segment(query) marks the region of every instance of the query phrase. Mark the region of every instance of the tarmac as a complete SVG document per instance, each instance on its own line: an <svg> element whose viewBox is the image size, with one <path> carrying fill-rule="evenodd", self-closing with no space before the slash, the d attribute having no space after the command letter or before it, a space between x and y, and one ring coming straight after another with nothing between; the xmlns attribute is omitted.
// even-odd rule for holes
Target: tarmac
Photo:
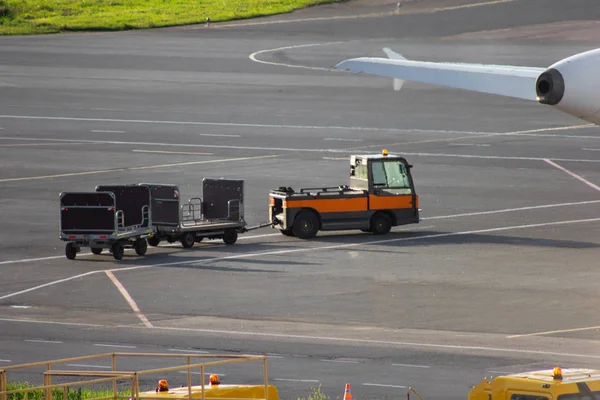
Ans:
<svg viewBox="0 0 600 400"><path fill-rule="evenodd" d="M383 56L382 47L389 47L410 59L544 66L597 45L592 41L600 11L591 0L420 1L402 3L352 1L257 20L141 31L0 38L0 214L0 365L107 351L162 351L270 354L270 378L284 398L307 396L310 386L341 396L345 382L353 383L353 394L360 399L402 395L410 385L428 399L465 397L469 387L488 375L543 367L596 366L599 321L596 315L600 210L600 136L598 128L539 104L407 82L400 92L394 92L391 80L330 70L338 61L357 56ZM268 191L281 186L308 187L347 185L350 154L378 153L384 148L411 161L423 219L419 224L398 227L382 238L357 231L322 233L308 242L284 236L269 227L243 234L233 247L218 241L204 241L187 250L177 243L150 248L144 258L129 251L120 262L107 253L93 257L86 249L73 261L67 260L58 233L58 195L64 191L93 190L98 184L152 182L180 184L183 199L200 195L203 177L245 179L246 219L251 226L267 220ZM254 372L223 371L228 382L254 379Z"/></svg>

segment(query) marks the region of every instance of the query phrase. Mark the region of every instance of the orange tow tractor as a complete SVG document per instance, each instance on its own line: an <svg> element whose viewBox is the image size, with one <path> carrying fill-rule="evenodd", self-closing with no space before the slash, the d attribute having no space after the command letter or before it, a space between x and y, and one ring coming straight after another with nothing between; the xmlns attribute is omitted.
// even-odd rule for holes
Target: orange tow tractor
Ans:
<svg viewBox="0 0 600 400"><path fill-rule="evenodd" d="M418 198L411 173L411 166L404 157L388 154L388 150L383 150L381 154L369 155L351 155L350 160L350 184L336 187L312 188L304 188L297 191L289 187L281 187L269 193L269 222L284 235L306 239L314 237L319 231L344 230L358 229L375 234L387 234L392 227L419 222Z"/></svg>

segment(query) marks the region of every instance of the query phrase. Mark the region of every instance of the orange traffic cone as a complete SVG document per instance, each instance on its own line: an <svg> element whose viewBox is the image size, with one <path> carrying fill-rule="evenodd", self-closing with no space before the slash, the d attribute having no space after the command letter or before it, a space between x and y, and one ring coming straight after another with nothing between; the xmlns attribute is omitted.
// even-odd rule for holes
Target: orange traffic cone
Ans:
<svg viewBox="0 0 600 400"><path fill-rule="evenodd" d="M345 388L344 396L343 400L352 400L351 387L349 383L346 383Z"/></svg>

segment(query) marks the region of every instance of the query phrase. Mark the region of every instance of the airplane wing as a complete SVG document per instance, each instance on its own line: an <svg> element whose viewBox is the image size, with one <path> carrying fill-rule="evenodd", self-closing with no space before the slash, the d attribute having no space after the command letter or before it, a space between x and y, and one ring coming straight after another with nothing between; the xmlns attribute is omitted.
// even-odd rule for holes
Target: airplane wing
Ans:
<svg viewBox="0 0 600 400"><path fill-rule="evenodd" d="M364 57L345 60L336 65L334 69L385 77L394 78L394 89L399 91L404 80L426 83L479 92L523 99L537 101L536 86L536 79L547 69L543 68L502 65L495 65L460 63L449 63L414 61L409 60L385 47L384 51L390 59L382 58Z"/></svg>

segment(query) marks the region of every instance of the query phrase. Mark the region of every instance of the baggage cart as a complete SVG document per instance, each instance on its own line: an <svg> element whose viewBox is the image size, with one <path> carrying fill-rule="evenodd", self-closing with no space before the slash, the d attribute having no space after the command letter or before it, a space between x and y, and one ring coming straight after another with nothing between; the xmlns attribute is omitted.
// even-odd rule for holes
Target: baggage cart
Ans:
<svg viewBox="0 0 600 400"><path fill-rule="evenodd" d="M222 239L225 244L232 245L237 241L238 234L269 225L262 224L252 228L246 228L247 223L244 218L244 180L217 179L205 178L203 182L203 199L199 197L191 197L185 204L180 204L180 188L176 185L141 183L139 184L150 188L152 221L155 231L148 241L151 246L158 246L162 239L171 243L179 241L184 248L191 248L197 242L201 242L204 238L213 239Z"/></svg>
<svg viewBox="0 0 600 400"><path fill-rule="evenodd" d="M109 249L115 259L119 260L123 258L125 248L134 248L138 255L144 255L147 250L147 239L153 231L152 220L150 209L150 199L149 188L136 185L116 185L114 186L100 186L96 188L96 192L63 192L59 194L60 204L60 239L67 242L65 249L65 254L68 259L75 259L77 253L81 251L81 247L90 247L93 254L100 254L103 249Z"/></svg>

